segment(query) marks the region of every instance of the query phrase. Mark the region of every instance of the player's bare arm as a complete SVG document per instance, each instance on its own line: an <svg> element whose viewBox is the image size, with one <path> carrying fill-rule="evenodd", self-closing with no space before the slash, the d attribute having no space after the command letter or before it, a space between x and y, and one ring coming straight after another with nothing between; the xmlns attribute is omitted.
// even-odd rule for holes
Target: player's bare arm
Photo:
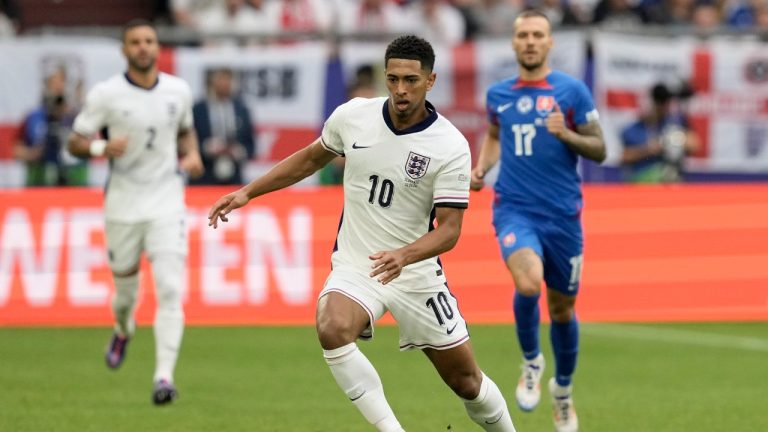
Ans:
<svg viewBox="0 0 768 432"><path fill-rule="evenodd" d="M219 221L228 222L227 215L233 210L244 206L252 199L270 192L285 188L294 184L313 174L335 158L336 154L325 149L319 138L311 144L278 163L265 174L236 191L221 197L212 207L208 215L209 226L217 227Z"/></svg>
<svg viewBox="0 0 768 432"><path fill-rule="evenodd" d="M598 162L604 161L606 157L606 149L602 131L600 125L596 120L592 120L584 124L577 126L576 131L569 129L566 125L565 118L558 104L556 103L553 110L548 116L546 120L546 126L549 132L555 136L578 154L588 159Z"/></svg>
<svg viewBox="0 0 768 432"><path fill-rule="evenodd" d="M464 209L448 207L436 207L436 213L437 227L412 243L394 251L380 251L368 256L373 262L370 277L377 277L378 281L385 285L398 277L405 266L436 256L453 248L457 242L461 231Z"/></svg>
<svg viewBox="0 0 768 432"><path fill-rule="evenodd" d="M471 173L470 189L477 191L483 188L485 184L484 179L486 174L498 161L500 157L500 150L499 129L499 125L490 124L482 142L477 162Z"/></svg>
<svg viewBox="0 0 768 432"><path fill-rule="evenodd" d="M69 152L76 157L87 158L94 156L103 156L111 158L121 157L125 152L128 144L128 137L124 136L116 137L109 140L91 140L91 138L75 132L70 135L67 147Z"/></svg>
<svg viewBox="0 0 768 432"><path fill-rule="evenodd" d="M180 168L194 178L200 177L203 173L204 169L199 150L197 135L195 130L191 128L179 132L177 142L178 152L181 157L180 164Z"/></svg>

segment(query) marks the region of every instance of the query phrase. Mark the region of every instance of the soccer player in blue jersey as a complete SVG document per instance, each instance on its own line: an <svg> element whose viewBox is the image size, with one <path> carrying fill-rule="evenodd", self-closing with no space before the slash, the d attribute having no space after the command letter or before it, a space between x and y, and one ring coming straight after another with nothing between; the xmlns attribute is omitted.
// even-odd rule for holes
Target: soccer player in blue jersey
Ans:
<svg viewBox="0 0 768 432"><path fill-rule="evenodd" d="M519 76L495 83L488 89L486 107L490 124L472 175L471 187L475 190L483 188L485 174L500 160L500 169L494 188L493 224L503 257L515 283L514 311L518 338L524 357L522 374L516 392L517 403L523 411L534 410L540 399L540 382L545 364L539 341L539 299L542 283L546 282L548 307L552 322L550 335L555 357L555 376L548 382L554 405L554 419L557 432L577 431L578 423L571 395L571 381L575 368L578 349L578 326L574 309L582 267L583 240L581 222L582 198L577 163L579 156L599 162L606 158L606 150L593 101L587 88L582 82L549 67L547 58L553 43L550 24L546 16L536 10L522 12L515 21L513 44L519 66Z"/></svg>

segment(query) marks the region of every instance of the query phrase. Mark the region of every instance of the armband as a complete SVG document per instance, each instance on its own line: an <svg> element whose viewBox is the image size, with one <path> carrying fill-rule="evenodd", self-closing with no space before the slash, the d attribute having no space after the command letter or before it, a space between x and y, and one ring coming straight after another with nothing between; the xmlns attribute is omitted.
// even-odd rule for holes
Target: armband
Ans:
<svg viewBox="0 0 768 432"><path fill-rule="evenodd" d="M89 151L91 156L96 157L103 156L105 152L108 143L105 139L92 140L90 144Z"/></svg>

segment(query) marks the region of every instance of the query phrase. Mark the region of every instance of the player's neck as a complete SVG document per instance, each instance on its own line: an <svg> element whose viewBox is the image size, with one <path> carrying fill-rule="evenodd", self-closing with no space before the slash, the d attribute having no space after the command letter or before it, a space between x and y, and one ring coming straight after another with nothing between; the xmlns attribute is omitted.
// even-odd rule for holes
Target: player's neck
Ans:
<svg viewBox="0 0 768 432"><path fill-rule="evenodd" d="M548 65L545 64L535 69L531 70L521 67L519 69L519 79L525 81L539 81L547 77L551 71Z"/></svg>
<svg viewBox="0 0 768 432"><path fill-rule="evenodd" d="M403 130L415 125L425 120L430 114L426 107L427 106L422 106L419 110L415 111L412 115L407 118L401 118L397 116L395 110L391 106L391 104L388 104L388 108L393 127L398 130Z"/></svg>
<svg viewBox="0 0 768 432"><path fill-rule="evenodd" d="M158 71L155 67L145 72L140 71L129 67L127 74L128 78L136 85L143 88L148 89L152 88L157 84L158 76Z"/></svg>

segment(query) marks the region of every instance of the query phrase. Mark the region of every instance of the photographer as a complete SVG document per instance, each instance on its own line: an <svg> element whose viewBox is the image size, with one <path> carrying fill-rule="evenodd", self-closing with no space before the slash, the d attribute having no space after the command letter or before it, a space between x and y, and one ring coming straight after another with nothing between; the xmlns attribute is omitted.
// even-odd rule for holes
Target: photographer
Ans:
<svg viewBox="0 0 768 432"><path fill-rule="evenodd" d="M630 182L643 183L669 183L682 181L684 172L684 159L698 148L699 137L690 129L686 115L682 108L682 102L691 96L692 92L685 86L679 93L673 93L664 83L658 83L652 87L650 94L652 105L637 121L625 128L622 132L623 151L621 161L624 168L624 179Z"/></svg>
<svg viewBox="0 0 768 432"><path fill-rule="evenodd" d="M200 178L191 180L190 184L206 184L210 185L239 184L244 183L243 172L247 163L254 157L256 150L256 138L254 134L254 126L250 112L244 101L236 94L234 70L225 67L212 70L207 73L207 92L206 97L198 101L193 108L194 123L201 146L201 155L205 171Z"/></svg>
<svg viewBox="0 0 768 432"><path fill-rule="evenodd" d="M83 161L72 156L66 150L66 141L71 129L74 115L65 95L66 75L63 69L57 69L46 78L41 105L25 117L21 133L21 142L17 143L14 149L14 158L26 162L26 186L46 186L87 185L87 166Z"/></svg>

